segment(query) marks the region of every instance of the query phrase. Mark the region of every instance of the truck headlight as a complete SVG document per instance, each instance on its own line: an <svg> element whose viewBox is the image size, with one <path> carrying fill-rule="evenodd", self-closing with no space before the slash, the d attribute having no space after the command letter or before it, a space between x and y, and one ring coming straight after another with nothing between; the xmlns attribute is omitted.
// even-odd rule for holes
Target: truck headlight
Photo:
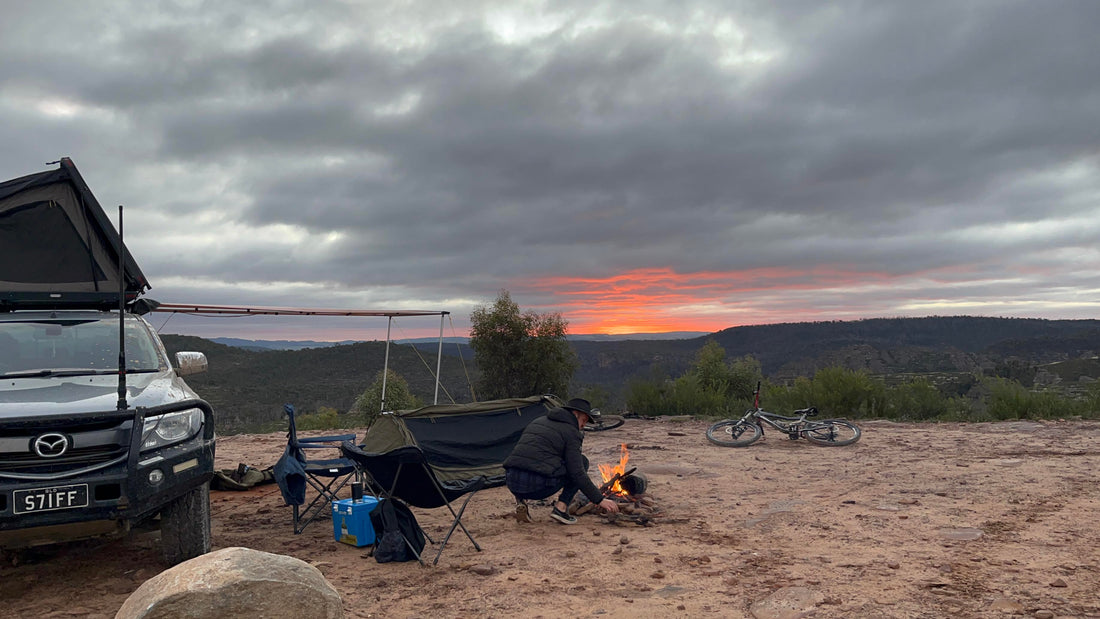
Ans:
<svg viewBox="0 0 1100 619"><path fill-rule="evenodd" d="M141 451L145 451L169 445L183 441L192 437L198 433L202 427L203 415L201 410L193 408L146 418L143 427Z"/></svg>

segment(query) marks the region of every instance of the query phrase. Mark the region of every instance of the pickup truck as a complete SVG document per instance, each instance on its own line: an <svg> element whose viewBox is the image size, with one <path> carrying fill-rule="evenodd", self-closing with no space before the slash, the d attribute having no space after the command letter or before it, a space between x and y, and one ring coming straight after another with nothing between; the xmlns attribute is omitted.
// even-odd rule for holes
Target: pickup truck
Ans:
<svg viewBox="0 0 1100 619"><path fill-rule="evenodd" d="M206 370L207 360L201 352L178 352L173 362L152 326L140 315L156 303L139 297L149 285L69 159L62 159L60 169L0 183L0 289L0 548L7 550L75 540L151 526L160 528L163 559L171 565L211 550L209 484L214 472L215 435L213 409L184 382L183 376Z"/></svg>

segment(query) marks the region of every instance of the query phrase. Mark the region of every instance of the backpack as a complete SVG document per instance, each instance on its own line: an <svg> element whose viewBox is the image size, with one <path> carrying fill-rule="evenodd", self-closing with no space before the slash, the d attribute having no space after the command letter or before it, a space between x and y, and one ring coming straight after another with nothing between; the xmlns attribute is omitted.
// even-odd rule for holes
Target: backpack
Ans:
<svg viewBox="0 0 1100 619"><path fill-rule="evenodd" d="M380 563L410 561L417 560L425 545L425 536L412 512L403 502L393 499L383 499L370 514L370 519L378 540L374 550L374 558Z"/></svg>

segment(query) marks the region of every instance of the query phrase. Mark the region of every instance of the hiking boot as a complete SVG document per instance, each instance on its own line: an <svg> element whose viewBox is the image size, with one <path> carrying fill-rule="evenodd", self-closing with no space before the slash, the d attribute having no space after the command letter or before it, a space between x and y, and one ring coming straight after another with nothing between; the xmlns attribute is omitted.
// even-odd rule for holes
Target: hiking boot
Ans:
<svg viewBox="0 0 1100 619"><path fill-rule="evenodd" d="M527 504L522 501L517 503L515 511L515 517L518 523L533 523L533 519L531 518Z"/></svg>
<svg viewBox="0 0 1100 619"><path fill-rule="evenodd" d="M554 507L551 512L550 517L560 523L566 525L577 524L577 518Z"/></svg>

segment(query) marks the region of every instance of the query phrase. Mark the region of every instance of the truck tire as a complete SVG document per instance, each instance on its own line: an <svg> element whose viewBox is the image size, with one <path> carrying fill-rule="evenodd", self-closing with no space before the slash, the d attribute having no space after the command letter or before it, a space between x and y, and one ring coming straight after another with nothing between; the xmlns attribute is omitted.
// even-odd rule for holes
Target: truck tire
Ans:
<svg viewBox="0 0 1100 619"><path fill-rule="evenodd" d="M163 560L171 566L209 552L211 548L211 526L209 492L209 484L203 484L167 505L161 512L161 547Z"/></svg>

